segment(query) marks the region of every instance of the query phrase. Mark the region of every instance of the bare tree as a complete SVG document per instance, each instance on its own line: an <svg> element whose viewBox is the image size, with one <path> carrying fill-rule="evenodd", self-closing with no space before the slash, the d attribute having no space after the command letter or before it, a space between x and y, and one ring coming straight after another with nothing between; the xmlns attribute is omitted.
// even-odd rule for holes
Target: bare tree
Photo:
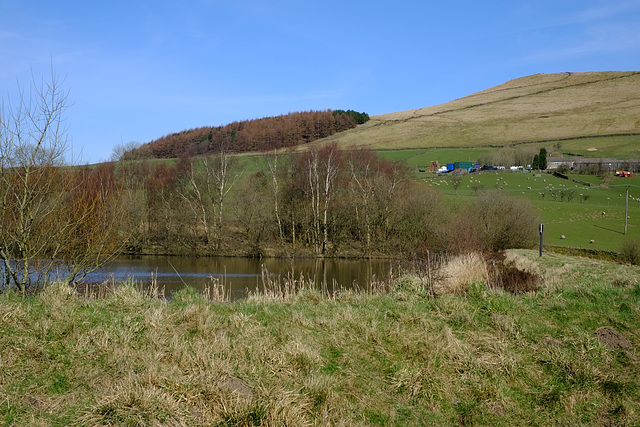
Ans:
<svg viewBox="0 0 640 427"><path fill-rule="evenodd" d="M57 271L71 282L91 265L97 267L114 248L106 246L99 236L107 238L105 217L98 218L100 212L107 207L105 197L88 197L88 193L79 198L81 192L75 170L64 167L64 157L68 149L68 142L65 135L64 114L68 107L68 93L62 89L62 82L52 70L50 81L38 83L33 78L27 92L20 87L18 104L1 105L0 120L0 256L4 288L14 288L24 295L28 290L42 287ZM55 260L61 257L74 260L73 270L65 269L64 264ZM117 209L115 205L110 205L111 213L117 215ZM96 255L91 257L80 257L79 253Z"/></svg>
<svg viewBox="0 0 640 427"><path fill-rule="evenodd" d="M221 247L225 203L228 193L241 176L242 172L235 167L234 159L228 149L229 143L220 143L217 151L215 155L210 157L204 157L202 161L205 175L211 184L210 189L210 195L215 207L217 216L215 220L216 228L216 247L219 251Z"/></svg>
<svg viewBox="0 0 640 427"><path fill-rule="evenodd" d="M131 142L116 145L112 150L111 161L130 160L136 160L139 156L135 154L137 149L138 151L142 144L136 141L129 141Z"/></svg>
<svg viewBox="0 0 640 427"><path fill-rule="evenodd" d="M329 230L328 223L328 218L330 203L333 199L335 192L335 182L340 168L339 165L341 161L341 153L336 145L330 145L318 150L310 150L306 155L307 176L309 196L311 201L312 223L312 238L315 248L317 254L325 254L329 240L328 234Z"/></svg>
<svg viewBox="0 0 640 427"><path fill-rule="evenodd" d="M211 215L211 204L212 184L210 174L204 174L197 171L197 159L191 158L181 158L178 164L179 173L181 185L181 197L189 207L197 221L200 225L204 234L207 244L211 239L210 223L209 219Z"/></svg>
<svg viewBox="0 0 640 427"><path fill-rule="evenodd" d="M275 151L265 154L266 161L271 175L270 185L273 192L274 198L274 211L278 227L279 235L281 242L284 242L284 236L282 222L280 216L279 202L280 194L280 186L278 176L278 169L280 157Z"/></svg>
<svg viewBox="0 0 640 427"><path fill-rule="evenodd" d="M67 108L68 94L61 89L61 82L53 74L50 83L38 85L33 78L28 94L20 87L18 104L14 106L10 102L7 109L3 104L0 116L0 180L2 203L2 230L0 236L0 257L3 261L5 284L13 283L22 294L30 281L31 262L44 255L47 249L54 244L58 229L48 233L40 233L47 228L47 221L58 213L61 205L59 184L65 184L55 166L59 166L68 147L63 124L63 114Z"/></svg>
<svg viewBox="0 0 640 427"><path fill-rule="evenodd" d="M64 220L56 218L56 224L64 223L65 235L59 240L60 246L57 257L64 261L63 278L70 283L99 268L119 252L125 244L128 233L121 225L123 219L130 212L126 203L123 182L116 176L113 164L105 164L95 167L86 167L73 170L67 168L67 173L71 174L71 184L63 200Z"/></svg>
<svg viewBox="0 0 640 427"><path fill-rule="evenodd" d="M362 149L350 153L348 162L350 177L349 187L352 195L351 201L354 209L357 228L363 229L365 248L365 252L371 254L373 234L375 228L384 233L388 232L387 222L394 205L393 200L396 187L405 177L406 170L399 165L386 161L381 160L372 150Z"/></svg>

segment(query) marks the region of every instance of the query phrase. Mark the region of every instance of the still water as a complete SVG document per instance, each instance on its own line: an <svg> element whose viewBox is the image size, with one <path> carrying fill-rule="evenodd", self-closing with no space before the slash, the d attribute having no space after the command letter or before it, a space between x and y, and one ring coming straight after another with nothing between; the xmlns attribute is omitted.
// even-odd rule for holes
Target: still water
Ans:
<svg viewBox="0 0 640 427"><path fill-rule="evenodd" d="M232 299L245 298L248 291L254 291L262 286L263 272L267 271L275 280L292 276L297 279L302 275L305 279L313 280L318 288L332 292L339 289L368 288L372 280L383 281L390 276L392 265L390 260L302 259L257 259L230 257L182 257L145 256L141 257L119 257L99 271L86 276L85 281L97 283L113 280L117 283L131 279L143 287L148 286L156 279L160 289L164 289L167 297L173 292L188 286L201 290L216 280L224 284Z"/></svg>

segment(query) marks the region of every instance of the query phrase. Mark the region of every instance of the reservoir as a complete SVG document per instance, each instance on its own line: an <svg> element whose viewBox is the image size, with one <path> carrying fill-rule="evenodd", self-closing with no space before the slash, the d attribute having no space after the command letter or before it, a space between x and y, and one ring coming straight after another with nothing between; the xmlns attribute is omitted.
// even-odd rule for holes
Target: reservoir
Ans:
<svg viewBox="0 0 640 427"><path fill-rule="evenodd" d="M148 287L155 281L166 296L188 286L202 291L208 285L223 283L232 300L245 298L248 293L260 289L265 278L283 281L288 278L303 279L313 282L317 288L332 293L339 290L354 289L367 289L373 281L387 281L392 271L392 260L314 259L251 258L229 257L187 257L143 256L141 257L118 257L101 269L85 277L84 281L92 283L133 281L142 288Z"/></svg>

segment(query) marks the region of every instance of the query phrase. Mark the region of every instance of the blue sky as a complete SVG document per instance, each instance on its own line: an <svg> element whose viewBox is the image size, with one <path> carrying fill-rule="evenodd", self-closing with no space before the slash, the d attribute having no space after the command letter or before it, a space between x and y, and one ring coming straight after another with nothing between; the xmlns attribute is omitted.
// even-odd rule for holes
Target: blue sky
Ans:
<svg viewBox="0 0 640 427"><path fill-rule="evenodd" d="M166 134L207 125L222 125L234 121L310 110L352 109L374 115L441 104L524 75L570 71L640 70L640 0L553 0L347 1L222 0L138 1L0 0L0 96L14 99L17 83L28 84L32 76L47 76L51 67L64 78L71 105L65 117L75 162L92 163L109 159L115 145L132 141L147 142Z"/></svg>

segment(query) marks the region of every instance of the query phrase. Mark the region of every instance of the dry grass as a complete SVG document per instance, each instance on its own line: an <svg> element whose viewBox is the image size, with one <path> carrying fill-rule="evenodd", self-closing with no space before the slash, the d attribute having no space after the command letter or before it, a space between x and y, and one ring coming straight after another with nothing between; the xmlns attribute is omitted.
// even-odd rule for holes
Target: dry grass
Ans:
<svg viewBox="0 0 640 427"><path fill-rule="evenodd" d="M640 113L640 72L598 72L594 73L567 73L535 75L512 80L501 85L437 106L373 116L369 122L347 132L338 134L316 143L338 142L346 147L366 146L373 149L399 149L441 147L461 147L504 146L526 142L547 141L588 136L632 134L640 134L640 125L637 118ZM615 150L603 139L586 142L584 149L590 148L615 154ZM629 146L619 155L628 156L633 147ZM581 142L574 140L572 147Z"/></svg>
<svg viewBox="0 0 640 427"><path fill-rule="evenodd" d="M488 281L488 274L484 258L479 253L470 253L452 257L442 264L437 273L440 280L434 284L434 291L437 296L446 293L458 295L464 294L472 283L476 282L486 284Z"/></svg>
<svg viewBox="0 0 640 427"><path fill-rule="evenodd" d="M261 275L261 282L256 292L249 295L250 298L264 298L272 300L286 301L291 299L303 292L316 289L315 279L305 277L302 273L298 277L291 274L284 276L272 275L263 264ZM327 290L322 288L321 292L326 296L328 296Z"/></svg>

